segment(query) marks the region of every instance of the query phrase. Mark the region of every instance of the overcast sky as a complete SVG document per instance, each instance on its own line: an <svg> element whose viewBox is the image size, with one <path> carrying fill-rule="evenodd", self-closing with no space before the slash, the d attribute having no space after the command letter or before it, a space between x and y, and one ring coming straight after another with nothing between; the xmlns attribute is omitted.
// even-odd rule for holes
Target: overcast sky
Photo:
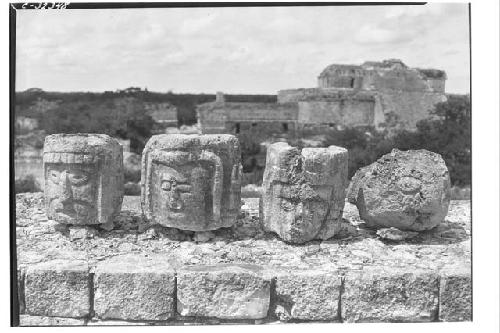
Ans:
<svg viewBox="0 0 500 333"><path fill-rule="evenodd" d="M132 86L145 87L152 91L195 92L259 93L274 94L281 89L317 86L316 79L323 68L332 63L359 64L366 60L379 60L398 57L411 67L444 69L448 75L446 90L451 93L465 93L469 91L469 46L468 9L466 4L429 4L424 6L285 7L267 8L221 8L70 10L18 11L17 28L16 91L36 87L51 91L100 91L121 89Z"/></svg>

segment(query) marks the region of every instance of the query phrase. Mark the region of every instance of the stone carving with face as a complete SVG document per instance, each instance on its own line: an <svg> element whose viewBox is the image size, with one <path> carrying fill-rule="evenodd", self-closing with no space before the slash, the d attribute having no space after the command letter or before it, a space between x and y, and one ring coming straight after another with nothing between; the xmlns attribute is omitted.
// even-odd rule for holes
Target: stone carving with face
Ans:
<svg viewBox="0 0 500 333"><path fill-rule="evenodd" d="M313 239L319 232L323 225L322 222L328 219L332 188L329 186L312 186L308 184L296 185L275 183L272 188L272 196L277 199L272 201L272 210L280 211L280 217L282 221L280 224L280 232L284 234L290 234L290 242L294 239Z"/></svg>
<svg viewBox="0 0 500 333"><path fill-rule="evenodd" d="M110 223L115 214L119 212L123 196L123 170L122 149L117 141L105 135L93 134L54 134L46 137L44 148L45 198L48 217L61 223L82 225L91 224L101 224Z"/></svg>
<svg viewBox="0 0 500 333"><path fill-rule="evenodd" d="M179 229L196 231L217 229L222 226L228 226L233 223L239 211L239 202L234 202L240 199L240 180L239 146L233 136L199 135L161 135L153 137L147 145L143 153L143 190L142 197L143 211L146 219L152 222Z"/></svg>
<svg viewBox="0 0 500 333"><path fill-rule="evenodd" d="M338 222L341 218L344 203L345 189L347 181L347 151L343 148L332 146L328 148L306 148L301 151L284 143L277 143L268 147L266 166L263 183L264 193L261 202L261 212L265 229L276 233L284 240L294 243L302 243L314 239L326 239L333 236Z"/></svg>
<svg viewBox="0 0 500 333"><path fill-rule="evenodd" d="M45 188L49 214L56 220L64 223L83 224L87 221L95 220L97 216L97 204L96 200L97 186L97 170L96 165L76 164L46 163L45 168Z"/></svg>
<svg viewBox="0 0 500 333"><path fill-rule="evenodd" d="M220 220L220 200L221 190L213 188L222 185L222 163L216 155L203 150L199 157L189 153L175 152L158 153L153 158L151 181L153 196L158 199L152 202L152 212L157 220L168 220L171 225L196 228L202 221Z"/></svg>

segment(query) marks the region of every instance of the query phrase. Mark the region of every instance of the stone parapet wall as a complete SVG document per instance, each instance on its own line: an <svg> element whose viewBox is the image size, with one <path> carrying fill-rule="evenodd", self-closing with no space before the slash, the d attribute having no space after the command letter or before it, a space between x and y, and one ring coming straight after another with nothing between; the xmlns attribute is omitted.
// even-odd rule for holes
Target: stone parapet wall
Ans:
<svg viewBox="0 0 500 333"><path fill-rule="evenodd" d="M45 280L57 276L52 290L53 296L48 298L47 289L41 284L27 284L24 293L27 307L21 318L21 325L43 325L44 320L49 325L80 325L112 321L151 324L181 324L185 322L220 323L224 321L246 321L251 323L279 321L286 322L396 322L471 321L471 275L452 271L442 273L399 269L384 272L356 271L342 272L320 268L304 271L279 271L259 266L248 268L243 265L220 265L163 271L138 263L135 270L127 273L121 272L93 273L91 269L74 272L62 270L60 266L44 264L43 272L35 265L27 274L28 281L35 279ZM115 265L120 259L125 266L133 257L114 258ZM99 263L100 269L106 270L109 264L106 260ZM80 285L93 286L93 290Z"/></svg>
<svg viewBox="0 0 500 333"><path fill-rule="evenodd" d="M362 101L373 101L373 93L369 91L361 91L356 89L346 88L345 89L339 88L300 88L296 89L278 90L278 103L283 104L296 103L300 101L311 100L330 100L335 99L337 100L354 99Z"/></svg>
<svg viewBox="0 0 500 333"><path fill-rule="evenodd" d="M298 122L301 124L333 124L351 127L362 126L372 126L374 123L374 119L375 105L374 101L364 100L349 99L347 100L320 101L302 101L298 102L299 107Z"/></svg>
<svg viewBox="0 0 500 333"><path fill-rule="evenodd" d="M380 103L381 109L384 115L385 128L386 127L390 128L396 126L411 130L416 129L416 125L418 121L429 118L432 110L437 103L446 101L446 97L444 93L439 93L412 91L394 91L379 92L377 102ZM390 116L391 117L396 119L389 120ZM396 122L394 125L391 121ZM378 122L376 125L379 126Z"/></svg>
<svg viewBox="0 0 500 333"><path fill-rule="evenodd" d="M287 244L274 235L263 232L259 222L259 198L245 198L242 213L234 226L210 232L191 232L158 226L145 228L141 218L139 198L125 196L122 210L115 220L115 229L108 231L95 226L77 227L58 224L44 216L43 194L16 195L16 216L18 279L20 322L22 326L121 325L156 325L265 324L291 322L374 322L471 321L471 307L470 201L452 201L447 217L442 224L407 241L393 242L379 238L373 230L364 228L355 207L346 202L343 216L348 225L336 238L323 241L313 241L300 245Z"/></svg>
<svg viewBox="0 0 500 333"><path fill-rule="evenodd" d="M231 102L229 103L209 103L198 106L197 113L201 120L210 122L214 118L220 121L235 121L246 122L287 121L295 121L297 118L297 105L284 105L273 103L237 103Z"/></svg>

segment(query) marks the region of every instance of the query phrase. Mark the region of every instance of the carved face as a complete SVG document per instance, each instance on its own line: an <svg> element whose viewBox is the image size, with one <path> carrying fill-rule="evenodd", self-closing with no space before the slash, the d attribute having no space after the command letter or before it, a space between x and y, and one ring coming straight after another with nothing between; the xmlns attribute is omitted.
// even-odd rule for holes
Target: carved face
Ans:
<svg viewBox="0 0 500 333"><path fill-rule="evenodd" d="M157 162L153 163L151 182L152 192L152 212L156 219L161 220L168 220L169 224L176 225L196 224L201 221L205 221L205 216L211 216L212 210L212 201L213 165L207 162L199 161L176 165L168 165Z"/></svg>
<svg viewBox="0 0 500 333"><path fill-rule="evenodd" d="M94 220L97 218L97 178L98 171L96 165L78 164L47 163L45 169L45 189L49 216L55 220L63 223L74 224L85 223L85 221Z"/></svg>
<svg viewBox="0 0 500 333"><path fill-rule="evenodd" d="M331 187L327 186L312 186L302 187L297 185L293 185L281 183L277 183L273 185L273 203L275 211L281 211L283 222L283 226L300 229L302 234L306 229L313 233L317 232L321 226L321 222L326 218L329 210L329 200Z"/></svg>

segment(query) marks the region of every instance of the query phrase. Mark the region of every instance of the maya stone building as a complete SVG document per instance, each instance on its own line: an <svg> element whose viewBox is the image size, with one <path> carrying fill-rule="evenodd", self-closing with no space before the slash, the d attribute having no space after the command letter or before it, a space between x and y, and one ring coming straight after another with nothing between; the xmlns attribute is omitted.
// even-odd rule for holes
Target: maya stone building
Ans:
<svg viewBox="0 0 500 333"><path fill-rule="evenodd" d="M446 101L445 87L446 74L443 70L410 68L400 60L391 59L380 62L367 61L360 65L349 65L333 64L325 68L318 77L318 87L280 90L277 95L277 103L225 103L223 94L219 92L216 101L199 105L197 109L198 120L202 133L238 133L248 131L258 127L262 130L287 136L293 135L299 131L318 131L341 127L375 127L376 129L393 128L415 129L418 121L429 117L430 111L436 103Z"/></svg>

